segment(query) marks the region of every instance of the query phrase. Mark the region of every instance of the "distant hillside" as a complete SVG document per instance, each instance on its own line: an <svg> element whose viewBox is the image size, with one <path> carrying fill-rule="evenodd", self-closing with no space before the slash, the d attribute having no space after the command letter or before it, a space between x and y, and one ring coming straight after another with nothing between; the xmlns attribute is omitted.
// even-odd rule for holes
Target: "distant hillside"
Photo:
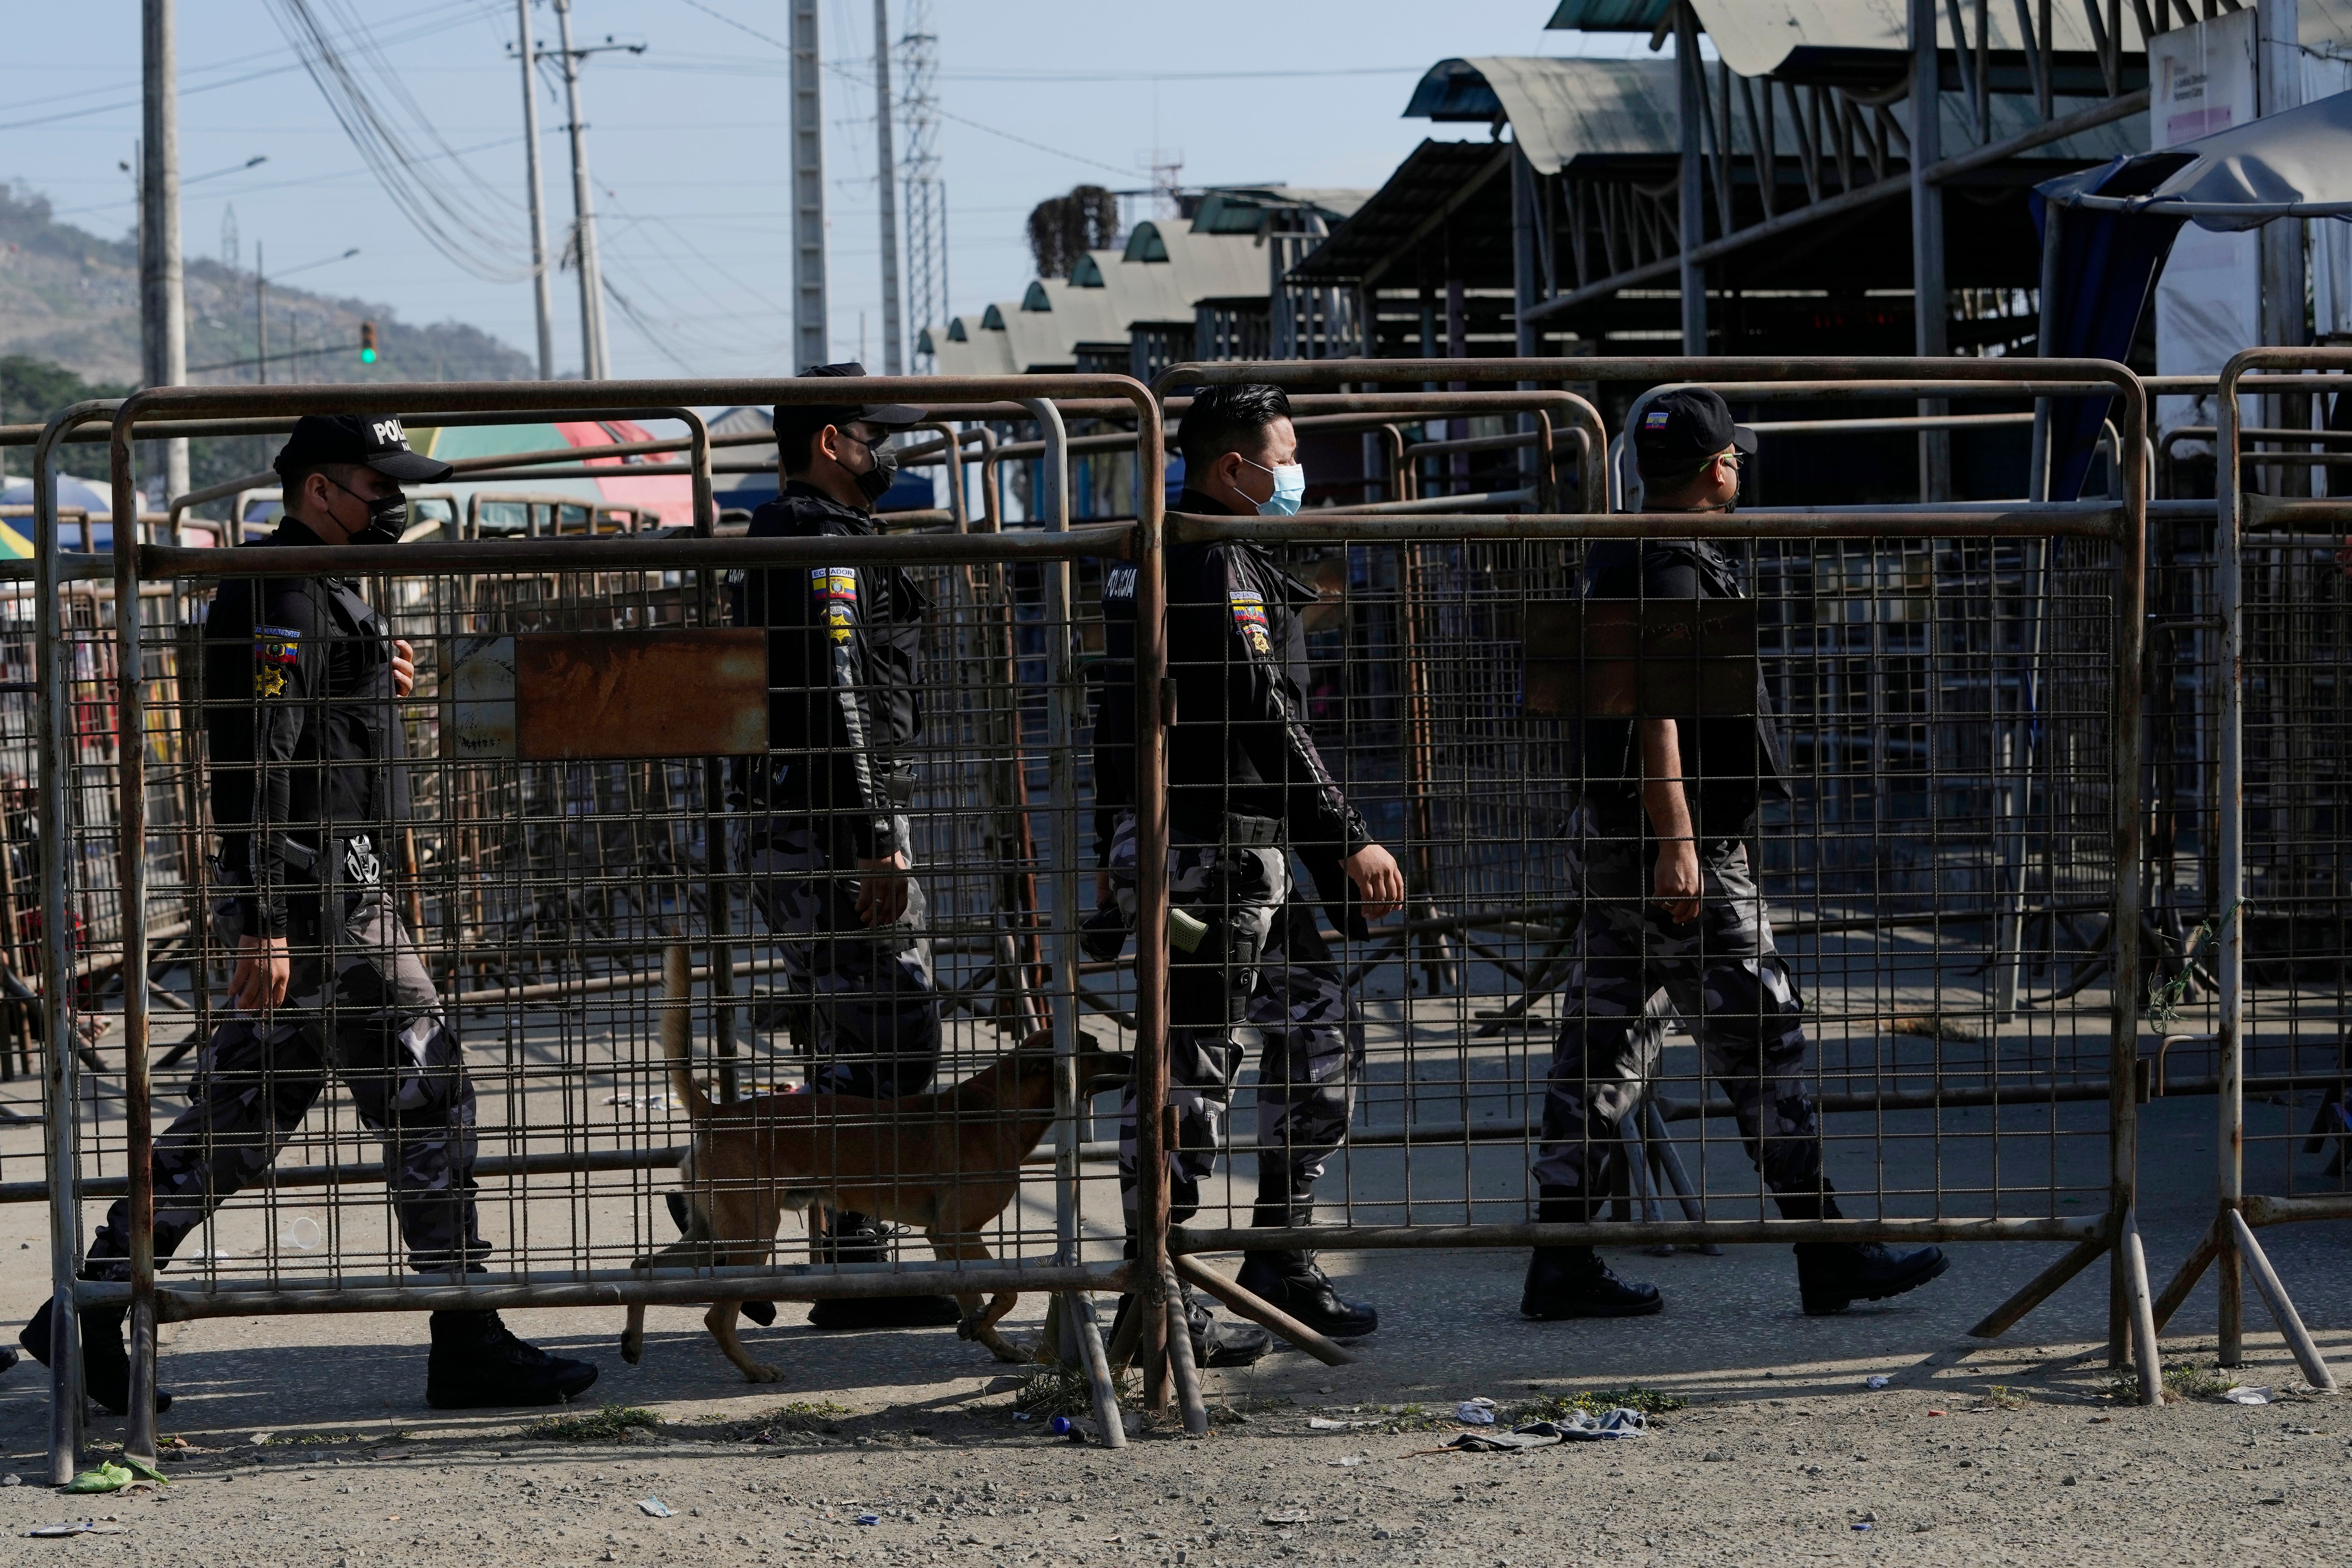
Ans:
<svg viewBox="0 0 2352 1568"><path fill-rule="evenodd" d="M137 384L141 378L136 240L108 240L52 218L49 200L23 188L0 184L0 353L55 362L90 382ZM365 368L353 352L272 363L272 381L458 381L529 379L536 369L527 355L476 328L452 322L420 327L404 323L388 306L272 286L269 291L270 351L356 342L363 319L379 325L379 363ZM213 259L189 259L185 265L188 363L193 367L250 358L256 353L255 289L251 272L232 272ZM191 375L195 382L251 381L247 367Z"/></svg>

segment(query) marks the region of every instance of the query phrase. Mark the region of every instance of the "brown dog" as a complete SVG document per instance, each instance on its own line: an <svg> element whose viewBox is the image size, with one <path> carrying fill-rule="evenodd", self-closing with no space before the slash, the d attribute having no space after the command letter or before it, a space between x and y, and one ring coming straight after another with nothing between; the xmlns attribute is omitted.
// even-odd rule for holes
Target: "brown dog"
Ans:
<svg viewBox="0 0 2352 1568"><path fill-rule="evenodd" d="M688 1109L694 1135L681 1169L691 1215L684 1237L656 1254L636 1259L634 1268L757 1266L772 1255L782 1213L820 1205L921 1228L940 1260L991 1260L981 1233L1010 1205L1020 1184L1022 1163L1053 1124L1055 1062L1049 1036L1035 1037L973 1077L945 1091L883 1100L816 1093L766 1095L725 1106L713 1102L691 1073L690 964L686 947L673 944L664 955L665 1005L661 1036L674 1092ZM1001 1361L1027 1359L993 1327L1017 1301L1017 1293L997 1293L983 1310L975 1292L957 1295L965 1314L958 1334L983 1342ZM782 1372L751 1358L736 1337L739 1299L715 1300L704 1321L724 1353L753 1384L779 1381ZM1099 1049L1084 1035L1077 1067L1082 1094L1127 1079L1127 1058ZM642 1358L645 1307L631 1305L621 1352L632 1365Z"/></svg>

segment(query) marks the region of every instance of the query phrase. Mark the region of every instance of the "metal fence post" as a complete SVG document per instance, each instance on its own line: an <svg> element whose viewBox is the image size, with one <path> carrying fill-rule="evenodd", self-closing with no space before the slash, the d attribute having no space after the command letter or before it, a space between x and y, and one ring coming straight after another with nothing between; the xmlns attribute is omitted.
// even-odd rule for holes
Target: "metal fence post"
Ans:
<svg viewBox="0 0 2352 1568"><path fill-rule="evenodd" d="M52 1288L51 1405L49 1469L52 1485L68 1484L78 1467L85 1435L80 1340L75 1286L80 1265L80 1218L76 1195L79 1163L77 1106L79 1069L70 1005L76 966L66 848L72 839L68 784L71 758L65 738L70 712L70 647L63 633L64 599L60 538L51 469L56 447L68 430L117 408L120 400L79 402L53 417L42 432L34 458L39 700L42 937L42 1005Z"/></svg>
<svg viewBox="0 0 2352 1568"><path fill-rule="evenodd" d="M1169 824L1164 784L1169 690L1162 521L1165 502L1163 425L1156 401L1139 388L1135 621L1135 779L1138 825L1135 1079L1137 1184L1134 1195L1135 1262L1129 1272L1129 1288L1139 1317L1145 1401L1155 1411L1166 1405L1168 1179L1167 1175Z"/></svg>
<svg viewBox="0 0 2352 1568"><path fill-rule="evenodd" d="M2218 1295L2217 1363L2225 1368L2242 1363L2242 1273L2234 1232L2226 1223L2228 1212L2240 1208L2243 1194L2244 921L2240 908L2245 894L2244 825L2243 647L2241 510L2240 411L2234 385L2247 355L2241 353L2223 368L2216 399L2216 481L2215 564L2216 612L2221 621L2218 705L2218 878L2213 900L2222 914L2217 938L2218 1021L2216 1180L2220 1211L2213 1237Z"/></svg>

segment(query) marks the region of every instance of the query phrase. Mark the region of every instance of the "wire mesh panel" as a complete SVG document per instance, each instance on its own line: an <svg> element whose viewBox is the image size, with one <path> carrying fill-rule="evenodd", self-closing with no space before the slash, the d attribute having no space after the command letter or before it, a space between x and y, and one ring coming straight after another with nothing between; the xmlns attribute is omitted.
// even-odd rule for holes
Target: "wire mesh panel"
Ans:
<svg viewBox="0 0 2352 1568"><path fill-rule="evenodd" d="M412 546L417 563L344 578L290 574L268 548L240 556L267 579L209 572L152 589L141 636L146 702L147 909L156 1095L156 1248L173 1313L402 1306L401 1284L472 1284L484 1302L596 1299L562 1291L596 1280L643 1299L709 1300L714 1268L757 1275L738 1295L875 1294L874 1274L943 1258L971 1268L1002 1263L1117 1266L1120 1224L1107 1170L1078 1179L1087 1100L1125 1069L1117 1022L1076 1019L1072 934L1073 709L1066 590L1035 597L1016 620L1007 541L547 542L512 568L514 547ZM82 963L96 974L125 951L114 899L114 724L103 710L71 765L79 817L68 870ZM74 1104L83 1198L121 1191L121 1001L92 986L72 1000L86 1061ZM74 668L110 701L110 601L89 594L97 613L68 624ZM93 1203L91 1258L101 1279L127 1256L125 1215ZM1026 544L1034 582L1127 535ZM286 977L274 999L254 989L274 957Z"/></svg>
<svg viewBox="0 0 2352 1568"><path fill-rule="evenodd" d="M37 997L44 912L39 896L39 846L37 807L38 767L34 595L28 584L11 583L0 591L0 1187L11 1183L37 1183L40 1175L40 1018Z"/></svg>
<svg viewBox="0 0 2352 1568"><path fill-rule="evenodd" d="M2352 647L2352 603L2334 541L2255 531L2242 541L2245 884L2240 910L2244 946L2243 1070L2247 1082L2244 1163L2247 1187L2264 1194L2345 1193L2352 1124L2347 1121L2347 1026L2344 994L2352 972L2352 695L2346 683Z"/></svg>
<svg viewBox="0 0 2352 1568"><path fill-rule="evenodd" d="M1311 1190L1315 1246L1412 1244L1396 1226L1495 1242L1525 1222L1855 1220L1886 1233L2092 1236L2110 1201L2111 979L2098 970L2116 894L2116 603L2128 590L2117 548L2094 528L1979 534L1893 525L1879 538L1777 518L1715 523L1697 542L1569 518L1391 523L1308 515L1288 524L1176 520L1169 565L1171 669L1179 691L1170 785L1181 911L1188 819L1202 837L1210 814L1185 806L1189 675L1240 682L1261 624L1255 586L1232 586L1234 563L1254 550L1281 576L1306 648L1301 718L1344 800L1405 869L1407 908L1344 943L1354 841L1308 843L1318 780L1234 718L1234 753L1281 784L1290 814L1276 856L1288 885L1233 1029L1187 1014L1180 954L1170 1049L1178 1083L1192 1046L1229 1038L1241 1047L1226 1158L1202 1182L1184 1250L1276 1244L1269 1192ZM1668 783L1695 848L1684 882L1661 870ZM1180 634L1185 615L1226 618L1237 635L1220 646ZM1236 788L1194 774L1193 792L1244 815ZM1217 570L1190 568L1187 552L1221 552Z"/></svg>

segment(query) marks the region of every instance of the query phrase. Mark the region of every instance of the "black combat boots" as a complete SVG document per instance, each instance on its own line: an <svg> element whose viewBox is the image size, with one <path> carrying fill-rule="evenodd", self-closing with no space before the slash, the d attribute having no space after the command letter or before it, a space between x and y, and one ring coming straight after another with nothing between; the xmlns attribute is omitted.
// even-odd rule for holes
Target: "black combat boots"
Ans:
<svg viewBox="0 0 2352 1568"><path fill-rule="evenodd" d="M556 1405L578 1396L596 1381L599 1369L592 1363L556 1357L517 1338L503 1323L496 1310L440 1310L431 1313L426 1400L436 1410Z"/></svg>
<svg viewBox="0 0 2352 1568"><path fill-rule="evenodd" d="M129 1309L118 1306L84 1309L79 1315L83 1363L83 1385L86 1394L111 1415L121 1416L129 1409L129 1360L122 1331ZM54 1300L45 1300L17 1337L19 1344L37 1361L46 1366L51 1363L54 1327ZM158 1387L153 1399L158 1415L171 1408L172 1396Z"/></svg>
<svg viewBox="0 0 2352 1568"><path fill-rule="evenodd" d="M1616 1276L1590 1245L1535 1247L1525 1282L1521 1308L1524 1316L1539 1321L1641 1316L1659 1312L1663 1304L1659 1291L1647 1282L1628 1282ZM1578 1189L1547 1186L1539 1191L1538 1222L1551 1224L1583 1223L1589 1216L1588 1205Z"/></svg>
<svg viewBox="0 0 2352 1568"><path fill-rule="evenodd" d="M1314 1253L1298 1250L1254 1250L1247 1253L1237 1279L1240 1287L1325 1336L1337 1340L1360 1338L1377 1331L1379 1314L1371 1305L1344 1300L1314 1260ZM1284 1228L1311 1225L1312 1204L1280 1200L1269 1202L1262 1195L1254 1212L1255 1227Z"/></svg>
<svg viewBox="0 0 2352 1568"><path fill-rule="evenodd" d="M1802 1309L1807 1315L1835 1315L1857 1300L1876 1300L1905 1293L1928 1282L1948 1269L1949 1258L1936 1246L1899 1252L1881 1243L1795 1243ZM1828 1180L1823 1179L1819 1194L1810 1193L1775 1194L1784 1219L1843 1218Z"/></svg>
<svg viewBox="0 0 2352 1568"><path fill-rule="evenodd" d="M1178 1286L1196 1368L1249 1366L1264 1357L1272 1348L1273 1338L1269 1331L1252 1321L1222 1321L1180 1279ZM1120 1295L1108 1343L1118 1343L1136 1301L1133 1294ZM1122 1252L1130 1263L1137 1256L1137 1244L1130 1235Z"/></svg>
<svg viewBox="0 0 2352 1568"><path fill-rule="evenodd" d="M1949 1258L1936 1246L1899 1251L1878 1242L1858 1244L1800 1243L1795 1245L1802 1310L1808 1315L1832 1315L1843 1310L1856 1300L1876 1300L1907 1292L1937 1278L1949 1268Z"/></svg>
<svg viewBox="0 0 2352 1568"><path fill-rule="evenodd" d="M838 1298L817 1300L811 1307L807 1321L812 1327L824 1330L882 1329L952 1326L961 1321L961 1308L952 1298L938 1295L916 1294L877 1298ZM884 1262L887 1258L887 1240L878 1225L867 1215L845 1211L827 1215L825 1231L813 1242L815 1261L846 1264Z"/></svg>

